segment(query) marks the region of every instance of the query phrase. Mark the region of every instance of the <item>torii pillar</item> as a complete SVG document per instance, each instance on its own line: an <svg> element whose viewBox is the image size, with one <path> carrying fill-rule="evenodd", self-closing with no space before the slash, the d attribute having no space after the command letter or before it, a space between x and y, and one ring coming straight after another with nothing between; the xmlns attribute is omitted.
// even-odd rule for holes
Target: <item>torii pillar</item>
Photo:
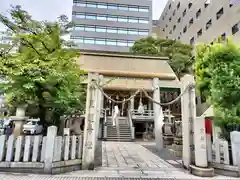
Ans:
<svg viewBox="0 0 240 180"><path fill-rule="evenodd" d="M154 126L155 140L158 151L159 150L163 149L163 138L162 133L163 119L161 117L161 113L162 109L160 105L155 103L153 103L154 117ZM160 103L160 86L159 78L153 78L153 98L155 101Z"/></svg>

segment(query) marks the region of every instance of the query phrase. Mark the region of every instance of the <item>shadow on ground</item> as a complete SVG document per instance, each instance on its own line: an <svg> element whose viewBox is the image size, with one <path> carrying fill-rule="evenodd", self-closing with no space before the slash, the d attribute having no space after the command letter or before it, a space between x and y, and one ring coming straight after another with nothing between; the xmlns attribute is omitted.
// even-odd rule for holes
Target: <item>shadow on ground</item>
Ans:
<svg viewBox="0 0 240 180"><path fill-rule="evenodd" d="M156 147L156 145L152 144L150 145L141 145L145 148L165 161L173 166L177 168L183 168L182 164L181 157L177 157L173 156L170 150L166 148L163 149L159 151Z"/></svg>

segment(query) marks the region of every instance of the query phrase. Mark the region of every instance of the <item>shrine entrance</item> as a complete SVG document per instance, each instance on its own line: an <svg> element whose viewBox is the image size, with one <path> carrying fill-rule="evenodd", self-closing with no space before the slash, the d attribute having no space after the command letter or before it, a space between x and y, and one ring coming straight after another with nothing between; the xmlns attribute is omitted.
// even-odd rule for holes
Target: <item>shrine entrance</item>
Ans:
<svg viewBox="0 0 240 180"><path fill-rule="evenodd" d="M107 116L112 116L113 114L114 106L117 105L119 109L120 113L118 114L123 117L127 117L128 111L130 107L129 103L124 102L124 100L129 98L131 95L131 91L126 91L110 90L106 90L105 92L108 96L110 98L119 101L123 101L123 103L116 103L105 97L104 96L103 105L103 109L107 111L106 112Z"/></svg>

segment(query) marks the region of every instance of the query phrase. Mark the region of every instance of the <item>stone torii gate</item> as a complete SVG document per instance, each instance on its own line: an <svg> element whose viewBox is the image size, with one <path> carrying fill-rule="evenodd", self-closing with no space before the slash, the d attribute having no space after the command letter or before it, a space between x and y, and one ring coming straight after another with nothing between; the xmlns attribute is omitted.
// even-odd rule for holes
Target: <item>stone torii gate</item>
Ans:
<svg viewBox="0 0 240 180"><path fill-rule="evenodd" d="M95 86L94 83L95 82L101 83L103 80L103 76L96 73L88 73L88 81L87 92L86 107L85 122L84 133L83 150L82 165L82 169L94 170L94 163L96 147L96 143L98 142L98 129L101 110L101 102L103 99L103 95L100 89ZM154 104L154 112L155 134L155 139L157 147L160 151L163 147L162 130L162 126L163 122L160 118L160 114L161 108L158 104ZM160 102L160 95L159 78L153 78L153 99L158 102Z"/></svg>
<svg viewBox="0 0 240 180"><path fill-rule="evenodd" d="M181 88L181 93L185 92L181 97L182 121L183 149L183 165L192 172L198 175L204 173L209 175L207 176L212 176L212 169L207 167L207 159L206 140L205 136L201 135L202 131L205 131L204 121L196 116L195 87L189 87L190 84L195 84L194 77L191 75L185 75L181 80L182 87ZM103 76L96 73L88 73L88 86L87 90L86 111L84 134L83 154L82 163L82 169L94 170L94 163L96 147L96 143L98 142L98 129L101 110L101 103L103 99L103 92L93 83L96 82L100 83L103 82ZM161 106L159 105L160 102L160 86L158 78L153 78L153 100L158 103L154 103L154 112L155 134L155 140L158 151L159 150L163 149L163 145L162 128L163 121L160 117ZM195 130L197 134L193 134ZM198 141L198 143L194 143L194 141Z"/></svg>

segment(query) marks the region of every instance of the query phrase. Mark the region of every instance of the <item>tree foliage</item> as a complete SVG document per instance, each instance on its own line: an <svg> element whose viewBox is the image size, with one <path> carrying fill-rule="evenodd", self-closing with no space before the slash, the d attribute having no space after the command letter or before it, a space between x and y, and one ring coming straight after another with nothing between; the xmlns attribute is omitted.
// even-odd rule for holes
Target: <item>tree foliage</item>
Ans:
<svg viewBox="0 0 240 180"><path fill-rule="evenodd" d="M135 42L132 48L131 49L132 52L138 54L143 54L161 56L165 56L170 58L169 63L178 77L180 77L185 74L188 73L192 73L192 66L194 61L193 58L192 53L192 49L193 49L191 45L183 44L179 41L172 40L166 39L156 39L152 37L146 37L148 38L143 38Z"/></svg>
<svg viewBox="0 0 240 180"><path fill-rule="evenodd" d="M228 132L237 124L240 124L240 47L232 43L233 42L229 40L225 42L218 41L212 45L199 45L197 49L196 61L195 70L196 68L197 87L199 91L204 93L208 100L213 106L215 114L215 123L222 128L223 132ZM225 138L229 139L229 133L227 135L225 134Z"/></svg>
<svg viewBox="0 0 240 180"><path fill-rule="evenodd" d="M62 36L68 34L72 25L64 15L60 16L57 22L42 22L34 20L26 11L22 10L20 6L11 7L10 15L11 19L1 15L0 20L12 33L12 45L6 50L0 52L0 73L7 80L3 87L7 95L8 103L16 107L23 104L32 105L38 107L38 114L43 124L56 124L62 114L83 108L84 103L84 90L81 84L83 73L76 61L76 58L80 56L80 53L72 48L68 48L71 44L71 43L62 39ZM11 48L18 47L18 51L14 53L9 53Z"/></svg>

